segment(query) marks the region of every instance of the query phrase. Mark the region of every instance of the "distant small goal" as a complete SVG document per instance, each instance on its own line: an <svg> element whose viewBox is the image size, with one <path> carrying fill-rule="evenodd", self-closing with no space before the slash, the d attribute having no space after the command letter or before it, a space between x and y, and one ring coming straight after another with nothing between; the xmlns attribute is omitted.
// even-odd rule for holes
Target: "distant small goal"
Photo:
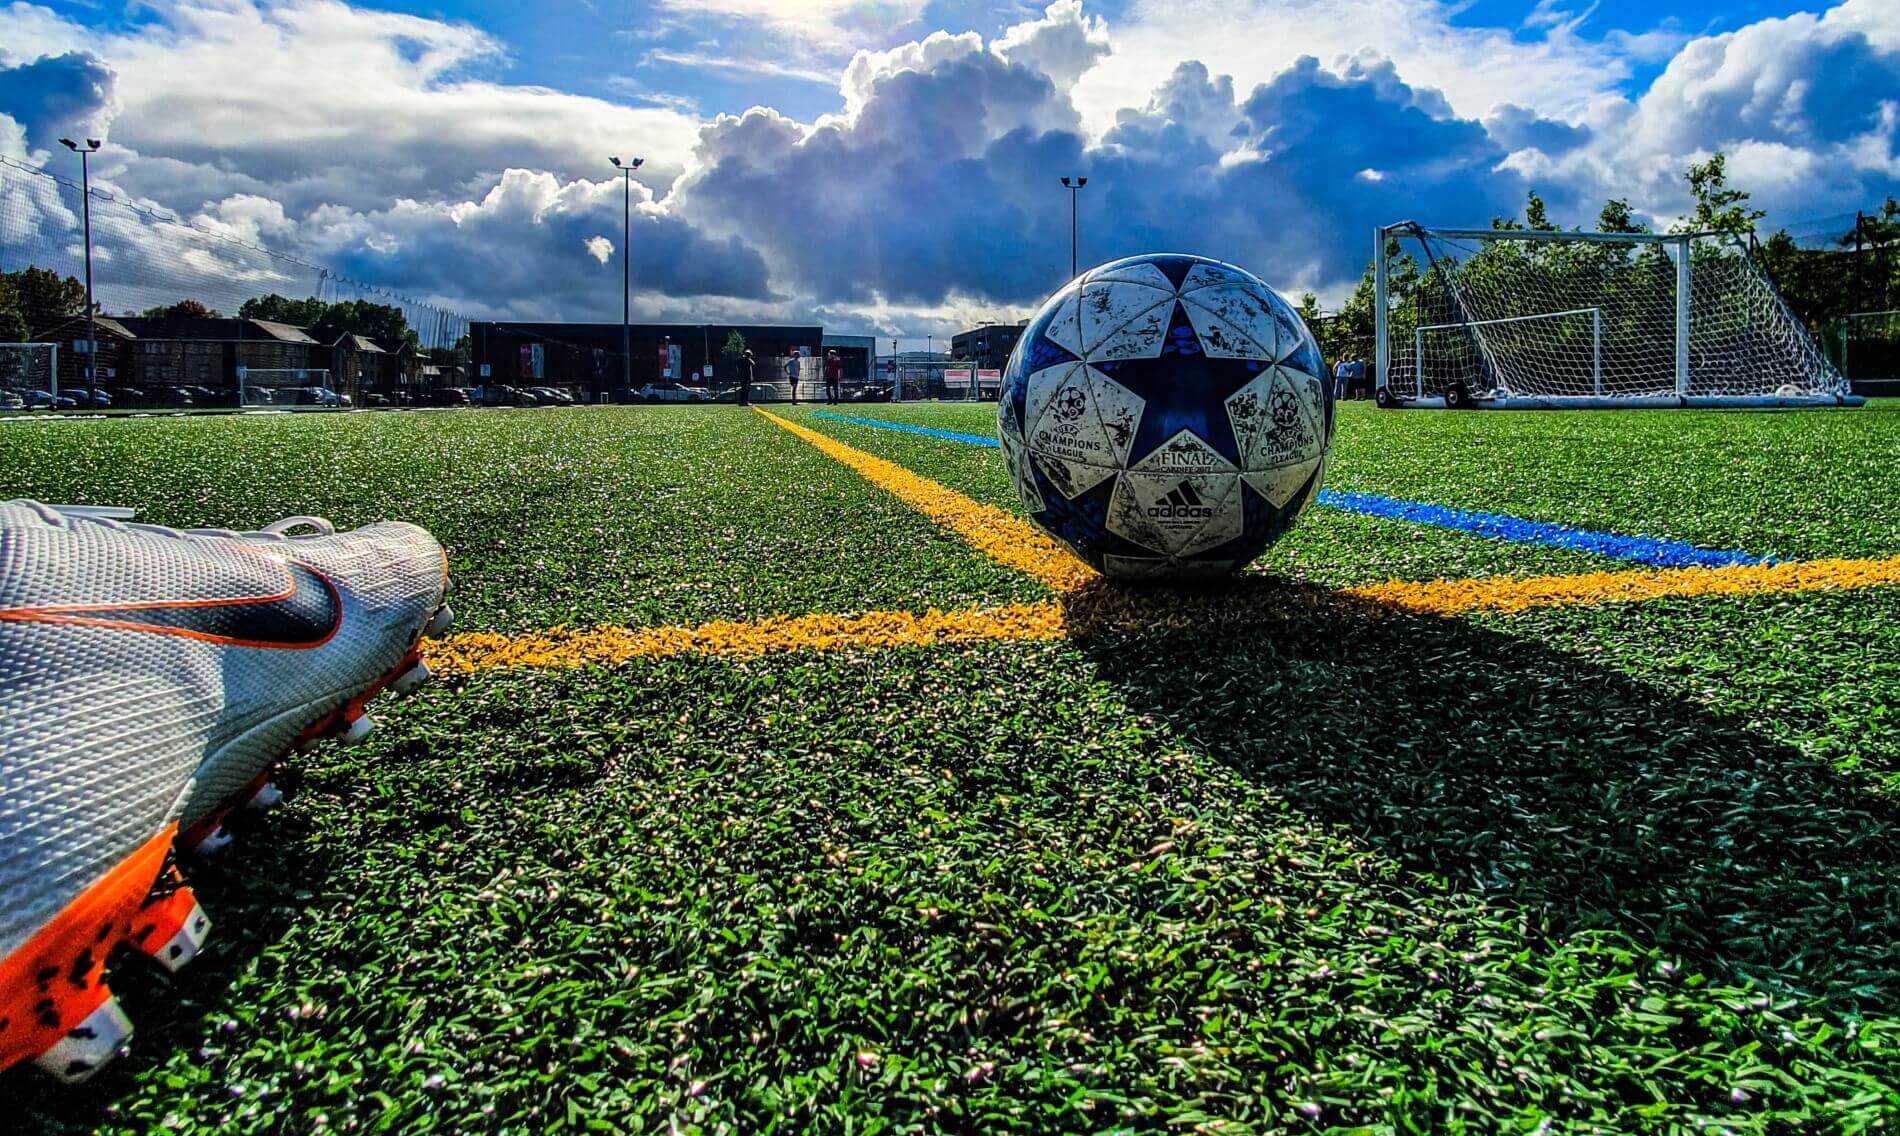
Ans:
<svg viewBox="0 0 1900 1136"><path fill-rule="evenodd" d="M57 395L58 359L58 347L55 343L0 343L0 390L18 395L24 392L43 391Z"/></svg>
<svg viewBox="0 0 1900 1136"><path fill-rule="evenodd" d="M1375 235L1376 393L1381 406L1492 407L1510 408L1859 405L1846 381L1784 302L1740 239L1730 234L1597 233L1510 229L1435 229L1409 222L1379 228Z"/></svg>

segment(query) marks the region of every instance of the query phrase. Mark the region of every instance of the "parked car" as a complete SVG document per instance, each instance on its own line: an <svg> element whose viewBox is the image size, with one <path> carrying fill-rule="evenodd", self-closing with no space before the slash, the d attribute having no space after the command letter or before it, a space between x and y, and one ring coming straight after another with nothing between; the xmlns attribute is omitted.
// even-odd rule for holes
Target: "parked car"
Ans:
<svg viewBox="0 0 1900 1136"><path fill-rule="evenodd" d="M147 397L144 391L137 388L125 387L101 388L110 392L115 407L123 409L145 405Z"/></svg>
<svg viewBox="0 0 1900 1136"><path fill-rule="evenodd" d="M99 410L111 409L114 405L114 398L108 389L102 387L92 391L85 388L76 388L70 393L77 407Z"/></svg>
<svg viewBox="0 0 1900 1136"><path fill-rule="evenodd" d="M158 388L148 392L145 402L152 407L167 408L190 408L194 406L194 400L188 388Z"/></svg>
<svg viewBox="0 0 1900 1136"><path fill-rule="evenodd" d="M74 409L78 405L73 398L62 395L57 396L47 390L32 390L25 392L22 397L28 409Z"/></svg>
<svg viewBox="0 0 1900 1136"><path fill-rule="evenodd" d="M267 406L274 405L276 401L276 393L272 388L246 385L243 395L243 404L249 406Z"/></svg>
<svg viewBox="0 0 1900 1136"><path fill-rule="evenodd" d="M22 410L26 408L25 401L20 394L12 391L0 391L0 411L11 410Z"/></svg>
<svg viewBox="0 0 1900 1136"><path fill-rule="evenodd" d="M280 405L326 407L336 407L344 405L340 396L328 388L319 386L282 388L275 392L276 403Z"/></svg>
<svg viewBox="0 0 1900 1136"><path fill-rule="evenodd" d="M658 384L650 384L640 389L641 396L649 400L667 402L708 402L712 400L712 394L708 388L686 386L674 383Z"/></svg>
<svg viewBox="0 0 1900 1136"><path fill-rule="evenodd" d="M467 389L455 387L442 387L424 392L420 401L420 405L442 407L466 406L472 403Z"/></svg>
<svg viewBox="0 0 1900 1136"><path fill-rule="evenodd" d="M576 401L575 397L569 392L562 389L543 386L528 388L544 405L574 405Z"/></svg>

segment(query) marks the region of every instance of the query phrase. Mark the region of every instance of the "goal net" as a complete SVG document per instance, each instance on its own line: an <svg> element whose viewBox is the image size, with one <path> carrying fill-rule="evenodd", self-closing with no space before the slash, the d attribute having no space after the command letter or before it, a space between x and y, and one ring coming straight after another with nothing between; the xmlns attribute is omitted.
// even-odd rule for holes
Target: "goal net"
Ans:
<svg viewBox="0 0 1900 1136"><path fill-rule="evenodd" d="M319 395L302 393L321 388L335 392L331 370L315 368L266 368L244 367L239 369L238 380L239 391L237 401L244 405L299 405L303 404L318 405Z"/></svg>
<svg viewBox="0 0 1900 1136"><path fill-rule="evenodd" d="M1726 234L1612 234L1530 230L1435 230L1408 223L1378 230L1375 267L1378 384L1382 403L1520 406L1832 405L1850 401L1847 385L1738 239Z"/></svg>
<svg viewBox="0 0 1900 1136"><path fill-rule="evenodd" d="M45 391L57 395L57 345L49 343L0 343L0 390L18 394L30 391Z"/></svg>

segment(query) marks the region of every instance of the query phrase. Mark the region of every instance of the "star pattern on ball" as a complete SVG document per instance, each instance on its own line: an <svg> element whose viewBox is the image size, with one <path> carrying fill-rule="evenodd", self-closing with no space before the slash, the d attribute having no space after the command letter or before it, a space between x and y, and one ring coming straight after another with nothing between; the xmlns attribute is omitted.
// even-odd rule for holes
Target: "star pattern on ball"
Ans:
<svg viewBox="0 0 1900 1136"><path fill-rule="evenodd" d="M1140 455L1162 445L1183 430L1191 431L1237 467L1243 463L1241 448L1223 408L1227 399L1272 366L1273 360L1211 356L1203 350L1184 301L1177 298L1159 354L1154 357L1095 362L1096 369L1140 399L1145 406L1130 451Z"/></svg>

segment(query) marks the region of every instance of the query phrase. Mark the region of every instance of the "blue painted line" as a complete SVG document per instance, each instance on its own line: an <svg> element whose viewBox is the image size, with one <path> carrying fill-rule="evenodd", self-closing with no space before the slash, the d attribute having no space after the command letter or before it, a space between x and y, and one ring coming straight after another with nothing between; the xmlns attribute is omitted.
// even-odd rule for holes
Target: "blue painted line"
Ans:
<svg viewBox="0 0 1900 1136"><path fill-rule="evenodd" d="M1738 551L1712 550L1670 540L1605 532L1481 511L1465 510L1363 493L1323 490L1317 503L1349 512L1461 531L1512 542L1543 544L1662 567L1724 567L1765 563L1763 559Z"/></svg>
<svg viewBox="0 0 1900 1136"><path fill-rule="evenodd" d="M1767 563L1765 559L1738 551L1714 550L1665 539L1611 533L1481 511L1466 510L1364 493L1323 490L1316 503L1343 511L1464 532L1515 543L1541 544L1660 567L1726 567ZM813 416L858 425L922 435L965 444L998 449L999 441L993 436L962 433L910 424L817 411Z"/></svg>
<svg viewBox="0 0 1900 1136"><path fill-rule="evenodd" d="M917 434L960 443L991 448L1000 448L1000 442L993 436L954 432L912 424L843 415L825 411L815 411L815 417L883 429Z"/></svg>

